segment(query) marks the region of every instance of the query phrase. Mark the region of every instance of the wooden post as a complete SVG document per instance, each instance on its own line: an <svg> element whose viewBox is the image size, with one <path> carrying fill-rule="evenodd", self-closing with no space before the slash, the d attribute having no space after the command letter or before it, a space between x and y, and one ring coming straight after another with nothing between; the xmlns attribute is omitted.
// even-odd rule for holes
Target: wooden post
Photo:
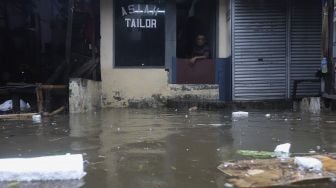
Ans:
<svg viewBox="0 0 336 188"><path fill-rule="evenodd" d="M43 111L43 91L40 84L38 84L35 90L36 91L37 103L37 108L39 113L42 113Z"/></svg>
<svg viewBox="0 0 336 188"><path fill-rule="evenodd" d="M92 39L91 43L92 49L91 53L92 57L92 62L95 62L96 56L96 47L97 49L96 42L96 10L95 12L96 5L96 1L91 1L90 4L91 5L89 11L90 16L92 21ZM93 80L97 80L97 74L96 67L92 72L92 76Z"/></svg>
<svg viewBox="0 0 336 188"><path fill-rule="evenodd" d="M66 40L65 52L66 68L67 66L65 74L64 82L68 82L69 81L70 71L71 65L70 67L71 61L71 51L72 33L73 18L74 8L74 0L69 0L68 5L67 27Z"/></svg>
<svg viewBox="0 0 336 188"><path fill-rule="evenodd" d="M322 57L326 58L328 62L328 71L325 75L324 77L325 83L325 92L329 94L333 93L334 74L333 57L332 51L333 41L333 13L334 11L333 0L325 0L323 1L322 12L322 44L321 42L322 50Z"/></svg>
<svg viewBox="0 0 336 188"><path fill-rule="evenodd" d="M69 64L70 64L71 56L71 50L72 32L73 19L74 5L74 0L69 0L68 7L68 16L67 25L66 42L65 52L66 58L66 63Z"/></svg>
<svg viewBox="0 0 336 188"><path fill-rule="evenodd" d="M15 113L20 112L20 98L16 91L15 90L13 94L12 92L12 100L13 112Z"/></svg>
<svg viewBox="0 0 336 188"><path fill-rule="evenodd" d="M334 16L335 11L334 9L335 3L334 5L334 0L330 0L329 17L329 22L330 26L329 31L330 35L329 42L329 47L330 61L329 65L328 70L330 70L331 77L330 88L330 90L329 88L331 94L335 94L335 88L334 90L335 82L335 70L333 49L334 29L334 20L335 14Z"/></svg>
<svg viewBox="0 0 336 188"><path fill-rule="evenodd" d="M328 54L327 52L328 66L328 71L326 83L326 91L330 94L334 94L334 72L333 53L333 26L334 8L334 0L328 0L328 33L327 44L327 48Z"/></svg>

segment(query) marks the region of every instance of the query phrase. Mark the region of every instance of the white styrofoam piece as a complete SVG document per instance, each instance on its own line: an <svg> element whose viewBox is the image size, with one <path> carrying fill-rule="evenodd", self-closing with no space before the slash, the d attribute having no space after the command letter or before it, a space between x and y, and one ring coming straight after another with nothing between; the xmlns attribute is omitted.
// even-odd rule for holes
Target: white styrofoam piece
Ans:
<svg viewBox="0 0 336 188"><path fill-rule="evenodd" d="M294 163L299 166L299 168L303 170L316 171L318 172L322 170L323 165L321 161L315 158L311 157L296 157L295 156Z"/></svg>
<svg viewBox="0 0 336 188"><path fill-rule="evenodd" d="M277 145L274 151L274 152L278 152L289 153L291 145L290 143L287 143L283 144Z"/></svg>
<svg viewBox="0 0 336 188"><path fill-rule="evenodd" d="M68 154L64 155L54 156L49 156L30 158L16 158L0 159L0 181L26 181L61 180L71 180L80 179L86 175L84 171L83 162L83 155L79 154L74 155Z"/></svg>
<svg viewBox="0 0 336 188"><path fill-rule="evenodd" d="M4 102L5 103L0 104L0 111L7 112L5 111L9 111L13 109L13 102L12 100L8 100ZM22 111L29 110L31 108L29 103L27 103L21 99L20 100L20 110Z"/></svg>
<svg viewBox="0 0 336 188"><path fill-rule="evenodd" d="M289 143L284 143L286 144L277 145L274 151L275 155L279 157L289 157L289 155L291 144Z"/></svg>
<svg viewBox="0 0 336 188"><path fill-rule="evenodd" d="M32 120L37 123L41 123L42 119L42 116L39 114L34 115L32 116Z"/></svg>
<svg viewBox="0 0 336 188"><path fill-rule="evenodd" d="M247 112L242 111L238 111L236 112L232 112L232 116L235 117L248 117L249 113Z"/></svg>

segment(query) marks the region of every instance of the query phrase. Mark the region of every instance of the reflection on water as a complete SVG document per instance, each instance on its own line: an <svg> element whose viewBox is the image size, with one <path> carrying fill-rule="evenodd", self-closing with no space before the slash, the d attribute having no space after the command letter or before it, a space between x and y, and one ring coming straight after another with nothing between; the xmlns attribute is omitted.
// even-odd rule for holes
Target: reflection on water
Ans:
<svg viewBox="0 0 336 188"><path fill-rule="evenodd" d="M292 153L307 153L309 150L335 152L336 148L336 117L331 114L314 115L288 112L251 111L248 118L241 118L235 119L231 117L231 111L199 111L195 112L168 110L113 109L100 112L79 115L61 116L43 120L43 124L34 124L30 121L0 121L0 157L25 157L72 153L82 153L86 161L85 168L88 173L83 181L15 183L16 187L81 187L148 188L167 187L186 188L223 187L226 181L225 176L217 170L217 166L223 161L242 159L244 158L236 154L236 150L243 149L272 151L277 144L288 142L292 142ZM317 185L321 187L333 187L333 184L324 182ZM1 183L0 187L14 185L10 183ZM306 184L301 187L315 186ZM270 112L271 116L264 116Z"/></svg>

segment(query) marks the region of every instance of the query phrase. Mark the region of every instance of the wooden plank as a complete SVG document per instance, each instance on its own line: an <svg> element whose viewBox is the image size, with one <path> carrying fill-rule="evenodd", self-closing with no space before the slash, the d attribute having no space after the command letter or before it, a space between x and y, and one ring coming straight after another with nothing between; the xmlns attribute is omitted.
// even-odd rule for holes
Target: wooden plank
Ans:
<svg viewBox="0 0 336 188"><path fill-rule="evenodd" d="M42 89L38 86L38 88L37 86L35 90L36 92L37 104L37 108L39 113L43 112L43 93Z"/></svg>
<svg viewBox="0 0 336 188"><path fill-rule="evenodd" d="M65 106L63 106L59 108L50 113L46 112L42 114L45 116L53 116L58 114L65 110Z"/></svg>
<svg viewBox="0 0 336 188"><path fill-rule="evenodd" d="M23 113L21 114L10 114L0 115L0 119L23 119L32 118L33 115L38 115L38 113Z"/></svg>
<svg viewBox="0 0 336 188"><path fill-rule="evenodd" d="M69 0L68 3L68 16L67 25L66 42L65 52L66 56L66 62L69 66L70 63L71 57L71 50L72 32L73 19L74 5L74 0Z"/></svg>
<svg viewBox="0 0 336 188"><path fill-rule="evenodd" d="M49 89L47 90L52 89L67 89L67 86L65 85L40 85L39 87L42 89Z"/></svg>

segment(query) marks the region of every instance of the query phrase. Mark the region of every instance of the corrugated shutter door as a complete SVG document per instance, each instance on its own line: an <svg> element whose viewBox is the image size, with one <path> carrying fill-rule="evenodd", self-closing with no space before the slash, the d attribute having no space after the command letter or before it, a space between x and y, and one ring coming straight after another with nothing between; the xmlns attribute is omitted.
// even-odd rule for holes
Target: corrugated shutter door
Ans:
<svg viewBox="0 0 336 188"><path fill-rule="evenodd" d="M253 100L276 99L282 99L286 98L286 15L286 1L280 0L235 0L234 7L234 33L233 48L234 46L233 56L234 60L233 93L234 100Z"/></svg>
<svg viewBox="0 0 336 188"><path fill-rule="evenodd" d="M317 79L315 76L316 71L320 68L321 56L321 30L322 26L321 15L321 0L296 0L292 2L291 27L291 65L290 69L291 87L291 92L292 92L294 80L311 79ZM320 87L320 83L307 83L298 84L297 96L310 96L319 94Z"/></svg>

